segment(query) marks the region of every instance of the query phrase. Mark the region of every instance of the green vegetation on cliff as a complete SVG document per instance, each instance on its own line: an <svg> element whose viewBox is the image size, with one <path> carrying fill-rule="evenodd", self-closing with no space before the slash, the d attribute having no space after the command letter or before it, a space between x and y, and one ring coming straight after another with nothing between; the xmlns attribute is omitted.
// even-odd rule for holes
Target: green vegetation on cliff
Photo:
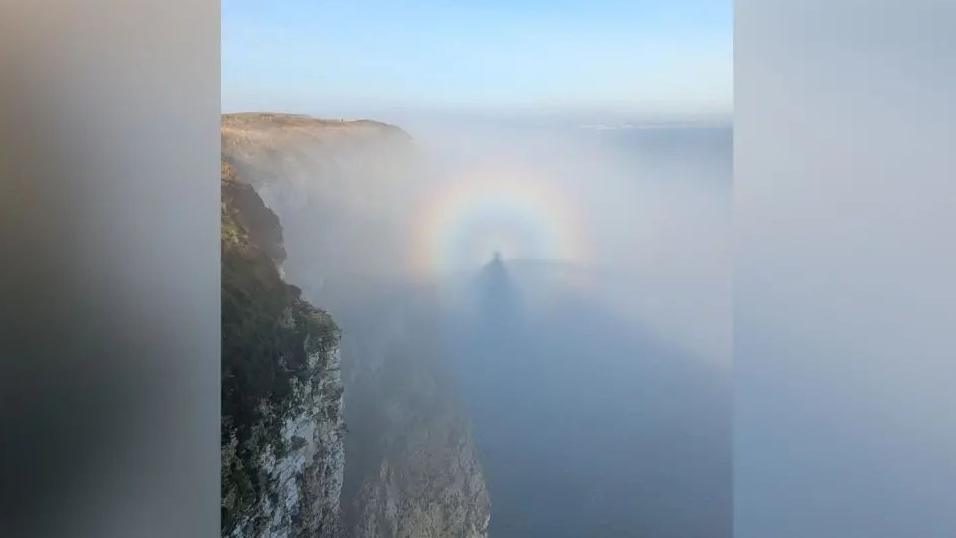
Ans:
<svg viewBox="0 0 956 538"><path fill-rule="evenodd" d="M300 448L287 446L280 431L287 417L302 412L298 388L317 382L314 376L326 366L314 364L315 360L326 360L338 342L338 329L330 317L301 299L299 289L284 282L277 267L284 257L281 228L278 220L250 186L238 181L233 166L222 164L221 239L222 295L221 334L222 356L222 535L229 535L243 521L261 519L251 526L261 529L267 516L256 512L263 498L275 491L268 473L261 468L263 459L281 460L287 450Z"/></svg>

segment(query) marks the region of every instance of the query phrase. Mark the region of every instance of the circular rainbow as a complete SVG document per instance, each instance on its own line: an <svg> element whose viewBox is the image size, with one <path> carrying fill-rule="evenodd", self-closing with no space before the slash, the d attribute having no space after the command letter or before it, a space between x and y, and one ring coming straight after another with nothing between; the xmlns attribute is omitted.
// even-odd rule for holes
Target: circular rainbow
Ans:
<svg viewBox="0 0 956 538"><path fill-rule="evenodd" d="M447 179L426 201L415 220L413 234L417 239L413 264L426 274L433 274L475 269L490 260L497 252L504 258L540 259L570 261L586 259L583 221L577 207L570 201L570 197L556 184L526 173L492 173L484 172L461 178Z"/></svg>

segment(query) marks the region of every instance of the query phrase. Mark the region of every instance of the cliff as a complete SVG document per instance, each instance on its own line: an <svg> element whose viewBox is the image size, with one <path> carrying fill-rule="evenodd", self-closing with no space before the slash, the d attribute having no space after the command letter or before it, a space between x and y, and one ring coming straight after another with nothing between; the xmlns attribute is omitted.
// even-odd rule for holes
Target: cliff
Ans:
<svg viewBox="0 0 956 538"><path fill-rule="evenodd" d="M416 149L411 138L402 129L378 122L323 120L283 114L236 114L222 117L223 159L236 167L283 221L289 259L282 265L313 301L320 296L343 328L344 411L350 429L346 441L346 467L342 493L342 535L356 538L487 537L491 505L466 418L455 399L444 368L451 359L434 337L439 332L435 318L418 314L431 308L422 292L397 283L395 264L408 240L398 220L408 209L403 202L414 198Z"/></svg>
<svg viewBox="0 0 956 538"><path fill-rule="evenodd" d="M344 469L344 424L341 410L343 389L339 367L339 331L329 315L301 299L299 289L283 282L277 265L285 258L280 222L250 186L239 181L234 168L223 162L221 217L222 283L222 438L221 447L222 535L238 537L337 536L339 524L339 501Z"/></svg>
<svg viewBox="0 0 956 538"><path fill-rule="evenodd" d="M378 464L358 471L363 474L356 479L358 490L351 498L345 517L348 533L354 538L478 538L487 536L490 519L490 501L474 449L472 438L460 419L452 413L443 413L438 417L394 417L383 442L383 455L373 460ZM393 401L391 412L395 412Z"/></svg>

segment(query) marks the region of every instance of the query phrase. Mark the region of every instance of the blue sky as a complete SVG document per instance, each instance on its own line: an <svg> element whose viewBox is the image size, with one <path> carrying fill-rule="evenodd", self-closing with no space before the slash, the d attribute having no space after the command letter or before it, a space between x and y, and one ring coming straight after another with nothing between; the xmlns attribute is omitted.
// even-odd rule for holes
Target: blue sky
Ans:
<svg viewBox="0 0 956 538"><path fill-rule="evenodd" d="M610 1L521 0L484 2L303 0L279 2L224 0L222 4L222 105L225 112L244 110L281 110L330 115L348 112L391 108L470 111L504 111L516 109L682 117L730 115L732 104L732 5L730 0Z"/></svg>

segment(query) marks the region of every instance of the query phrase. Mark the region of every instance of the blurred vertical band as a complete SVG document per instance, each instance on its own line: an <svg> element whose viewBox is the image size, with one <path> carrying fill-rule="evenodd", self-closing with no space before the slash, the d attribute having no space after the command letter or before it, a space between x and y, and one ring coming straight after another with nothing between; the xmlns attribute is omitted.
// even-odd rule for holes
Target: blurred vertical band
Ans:
<svg viewBox="0 0 956 538"><path fill-rule="evenodd" d="M956 536L956 194L956 3L949 0L740 0L736 3L735 48L735 531L739 538L855 538Z"/></svg>
<svg viewBox="0 0 956 538"><path fill-rule="evenodd" d="M0 363L0 536L82 537L217 536L219 505L219 245L218 240L219 2L204 0L85 0L0 0Z"/></svg>

